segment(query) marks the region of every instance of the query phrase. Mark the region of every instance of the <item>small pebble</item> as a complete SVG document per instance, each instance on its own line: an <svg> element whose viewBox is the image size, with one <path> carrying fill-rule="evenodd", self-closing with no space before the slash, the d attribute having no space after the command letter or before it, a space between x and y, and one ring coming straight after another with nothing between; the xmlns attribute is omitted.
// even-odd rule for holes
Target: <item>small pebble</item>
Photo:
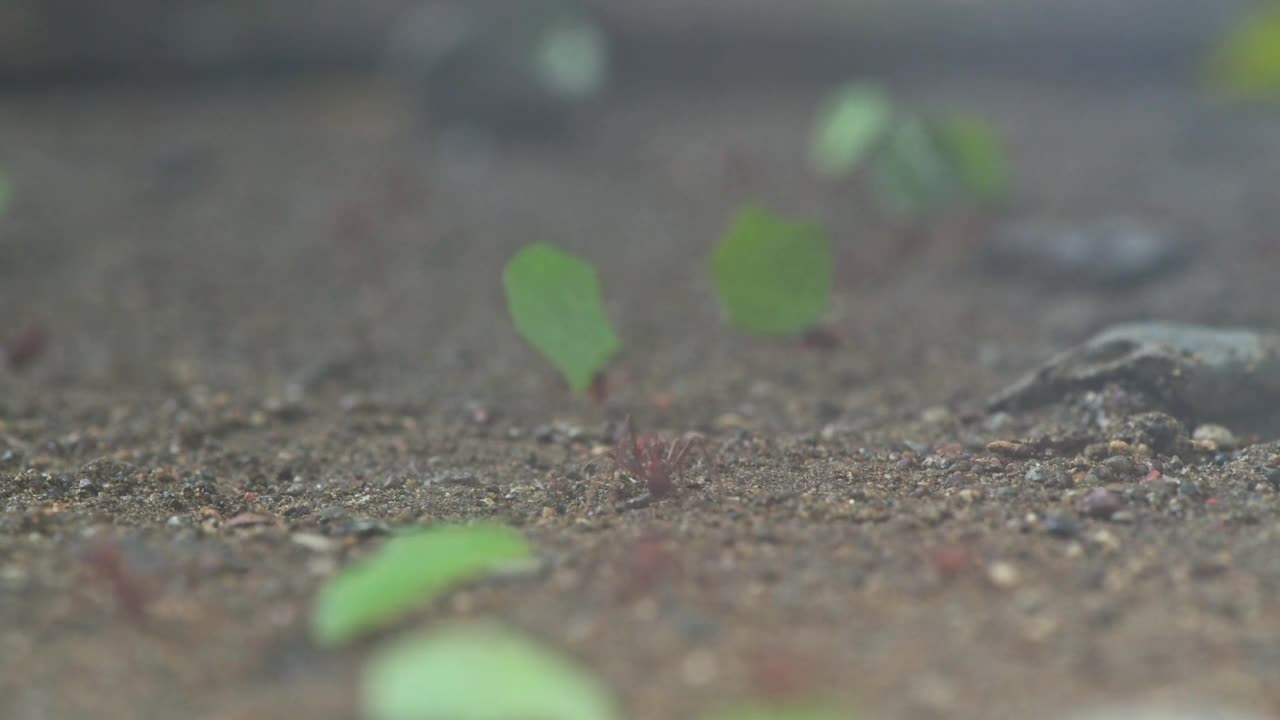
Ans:
<svg viewBox="0 0 1280 720"><path fill-rule="evenodd" d="M1044 529L1046 533L1052 536L1062 538L1071 538L1076 536L1079 532L1079 526L1071 519L1061 515L1055 514L1050 514L1045 518L1044 525Z"/></svg>
<svg viewBox="0 0 1280 720"><path fill-rule="evenodd" d="M1113 455L1102 462L1102 466L1108 475L1118 481L1126 481L1131 479L1138 474L1138 467L1133 458L1127 455Z"/></svg>
<svg viewBox="0 0 1280 720"><path fill-rule="evenodd" d="M1022 443L1004 440L991 441L986 445L986 449L990 452L1001 455L1013 457L1025 457L1030 456L1033 452L1032 448Z"/></svg>
<svg viewBox="0 0 1280 720"><path fill-rule="evenodd" d="M1212 445L1212 450L1229 450L1237 447L1238 442L1232 431L1222 425L1212 424L1205 424L1197 427L1193 433L1193 440Z"/></svg>
<svg viewBox="0 0 1280 720"><path fill-rule="evenodd" d="M1024 474L1024 480L1029 483L1042 484L1049 480L1050 474L1043 466L1037 463L1029 467Z"/></svg>
<svg viewBox="0 0 1280 720"><path fill-rule="evenodd" d="M1092 542L1107 550L1113 551L1119 549L1120 545L1120 541L1111 531L1104 528L1091 534L1089 538Z"/></svg>
<svg viewBox="0 0 1280 720"><path fill-rule="evenodd" d="M342 543L326 536L314 533L300 532L292 535L291 540L296 544L309 550L322 553L331 552L339 548Z"/></svg>
<svg viewBox="0 0 1280 720"><path fill-rule="evenodd" d="M1105 488L1095 488L1087 493L1081 501L1080 506L1080 511L1090 517L1104 519L1111 519L1122 509L1122 501L1118 496Z"/></svg>
<svg viewBox="0 0 1280 720"><path fill-rule="evenodd" d="M450 471L433 475L426 480L424 484L428 486L440 485L457 486L478 487L479 483L475 475L469 472L463 471Z"/></svg>
<svg viewBox="0 0 1280 720"><path fill-rule="evenodd" d="M988 566L987 576L990 582L999 589L1010 589L1017 586L1020 580L1020 576L1016 567L1010 563L1005 561L998 561Z"/></svg>
<svg viewBox="0 0 1280 720"><path fill-rule="evenodd" d="M936 424L944 422L951 417L951 413L949 409L944 406L932 406L921 411L921 421L928 424Z"/></svg>

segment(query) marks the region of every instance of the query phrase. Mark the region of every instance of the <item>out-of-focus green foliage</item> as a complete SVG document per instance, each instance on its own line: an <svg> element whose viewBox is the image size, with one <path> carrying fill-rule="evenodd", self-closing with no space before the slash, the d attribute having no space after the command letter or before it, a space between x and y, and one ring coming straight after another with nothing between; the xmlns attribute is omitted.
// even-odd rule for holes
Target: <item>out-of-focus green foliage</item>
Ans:
<svg viewBox="0 0 1280 720"><path fill-rule="evenodd" d="M935 134L941 150L958 182L969 196L984 201L996 201L1005 196L1008 190L1008 167L1003 147L995 131L989 123L978 117L959 115L944 119L935 125Z"/></svg>
<svg viewBox="0 0 1280 720"><path fill-rule="evenodd" d="M1003 152L994 132L986 122L970 117L956 117L929 122L914 116L908 116L895 126L872 167L873 186L882 205L894 213L927 214L965 203L997 201L1007 190L1007 171Z"/></svg>
<svg viewBox="0 0 1280 720"><path fill-rule="evenodd" d="M325 585L318 595L312 619L313 634L319 643L331 644L345 641L365 631L391 621L461 582L481 576L500 567L532 560L532 551L524 537L516 530L498 525L479 524L436 527L394 538L371 557L344 570Z"/></svg>
<svg viewBox="0 0 1280 720"><path fill-rule="evenodd" d="M961 204L997 202L1008 190L1008 167L997 133L985 120L967 115L928 117L896 106L882 89L866 83L847 85L832 95L817 116L809 145L809 165L815 173L830 178L848 177L865 169L879 204L893 213L925 215Z"/></svg>
<svg viewBox="0 0 1280 720"><path fill-rule="evenodd" d="M877 86L867 83L855 83L840 89L821 108L810 137L809 162L812 171L824 176L835 177L849 174L857 168L890 128L894 114L892 103L884 91Z"/></svg>
<svg viewBox="0 0 1280 720"><path fill-rule="evenodd" d="M1280 96L1280 3L1273 0L1262 4L1243 16L1209 55L1206 71L1207 80L1212 92L1231 100L1275 99Z"/></svg>
<svg viewBox="0 0 1280 720"><path fill-rule="evenodd" d="M565 13L553 18L544 30L536 50L536 63L538 76L546 87L557 95L569 98L582 98L597 94L604 88L608 78L608 47L606 38L598 26L582 15Z"/></svg>
<svg viewBox="0 0 1280 720"><path fill-rule="evenodd" d="M441 628L427 634L403 639L373 658L365 670L361 701L365 717L371 720L511 720L517 718L536 718L540 720L617 720L620 716L615 699L589 674L556 653L523 636L489 624L464 624Z"/></svg>
<svg viewBox="0 0 1280 720"><path fill-rule="evenodd" d="M871 177L874 189L881 204L890 211L908 214L926 213L951 201L957 189L946 161L935 138L923 121L915 117L907 117L895 126L873 164Z"/></svg>

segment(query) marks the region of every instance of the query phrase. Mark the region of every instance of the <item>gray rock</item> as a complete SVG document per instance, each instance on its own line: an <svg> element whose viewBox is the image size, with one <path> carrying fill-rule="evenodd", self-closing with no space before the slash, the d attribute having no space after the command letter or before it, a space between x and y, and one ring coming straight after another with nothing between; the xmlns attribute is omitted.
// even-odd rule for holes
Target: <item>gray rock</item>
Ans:
<svg viewBox="0 0 1280 720"><path fill-rule="evenodd" d="M1115 325L1078 346L1065 351L989 399L991 410L1028 409L1057 401L1070 394L1086 390L1097 390L1111 382L1145 392L1166 405L1169 412L1226 423L1237 419L1246 421L1271 415L1280 400L1280 336L1244 328L1220 328L1155 322Z"/></svg>
<svg viewBox="0 0 1280 720"><path fill-rule="evenodd" d="M1145 221L1126 217L1109 217L1086 222L1056 222L1044 220L1025 220L1012 222L1004 226L987 245L982 257L988 268L997 273L1031 278L1040 283L1054 286L1107 287L1123 287L1143 282L1177 266L1187 256L1187 245Z"/></svg>

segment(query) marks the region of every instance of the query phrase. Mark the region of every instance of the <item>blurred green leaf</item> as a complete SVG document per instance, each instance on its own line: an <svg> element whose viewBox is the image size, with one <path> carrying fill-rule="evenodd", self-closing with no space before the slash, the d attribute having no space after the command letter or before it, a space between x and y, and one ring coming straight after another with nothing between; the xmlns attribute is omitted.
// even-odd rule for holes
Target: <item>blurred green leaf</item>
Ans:
<svg viewBox="0 0 1280 720"><path fill-rule="evenodd" d="M809 163L812 170L821 175L832 177L845 175L853 172L890 128L894 113L891 101L879 87L869 84L853 84L843 88L828 99L818 115L810 137Z"/></svg>
<svg viewBox="0 0 1280 720"><path fill-rule="evenodd" d="M572 98L588 97L601 91L607 81L608 69L608 51L607 40L598 26L585 17L575 14L565 14L552 20L543 34L537 50L537 62L538 76L548 89L560 96Z"/></svg>
<svg viewBox="0 0 1280 720"><path fill-rule="evenodd" d="M1276 98L1280 93L1280 2L1266 2L1246 13L1209 56L1207 71L1208 82L1212 89L1231 99L1243 100Z"/></svg>
<svg viewBox="0 0 1280 720"><path fill-rule="evenodd" d="M910 115L893 128L885 145L877 155L872 170L872 184L882 205L892 212L906 214L924 214L937 210L953 201L957 191L955 179L934 135L923 121Z"/></svg>
<svg viewBox="0 0 1280 720"><path fill-rule="evenodd" d="M536 718L540 720L617 720L620 716L615 700L588 674L559 655L522 636L489 624L467 624L443 628L422 636L401 640L372 659L364 672L362 694L363 715L371 720L511 720L517 718Z"/></svg>
<svg viewBox="0 0 1280 720"><path fill-rule="evenodd" d="M984 121L962 115L931 123L916 117L907 117L892 130L888 140L875 159L871 179L881 205L894 213L926 215L947 209L961 203L997 200L1007 192L1008 172L1003 150L993 129Z"/></svg>
<svg viewBox="0 0 1280 720"><path fill-rule="evenodd" d="M979 118L955 116L938 123L935 129L935 137L954 174L970 197L985 201L997 200L1007 194L1008 180L1008 170L1003 148L995 131L988 122Z"/></svg>
<svg viewBox="0 0 1280 720"><path fill-rule="evenodd" d="M741 706L720 711L709 716L704 720L848 720L852 716L845 712L838 711L829 705L818 703L800 703L796 704L774 705L766 704Z"/></svg>
<svg viewBox="0 0 1280 720"><path fill-rule="evenodd" d="M587 390L596 376L620 349L620 343L605 312L599 283L595 272L589 264L548 244L538 243L527 246L508 262L503 277L510 313L519 332L557 368L562 372L575 393Z"/></svg>
<svg viewBox="0 0 1280 720"><path fill-rule="evenodd" d="M764 334L797 334L817 325L828 306L833 283L833 262L823 230L815 224L794 222L774 216L756 207L746 207L741 210L711 259L711 269L721 302L733 324L743 330Z"/></svg>
<svg viewBox="0 0 1280 720"><path fill-rule="evenodd" d="M455 586L503 567L532 561L532 552L525 538L516 530L498 525L479 524L466 526L443 526L393 538L371 557L344 570L332 579L319 591L312 618L313 637L322 644L338 643L392 620Z"/></svg>

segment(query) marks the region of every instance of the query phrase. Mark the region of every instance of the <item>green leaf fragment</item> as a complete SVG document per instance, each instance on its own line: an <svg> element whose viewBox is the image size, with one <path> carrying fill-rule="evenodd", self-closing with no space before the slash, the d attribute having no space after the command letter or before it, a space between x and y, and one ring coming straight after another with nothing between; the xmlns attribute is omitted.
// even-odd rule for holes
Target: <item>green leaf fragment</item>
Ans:
<svg viewBox="0 0 1280 720"><path fill-rule="evenodd" d="M503 279L510 312L516 327L525 339L545 356L564 376L573 390L580 393L587 390L596 376L620 349L620 342L605 312L600 287L595 271L585 262L548 244L536 243L526 247L507 263Z"/></svg>
<svg viewBox="0 0 1280 720"><path fill-rule="evenodd" d="M530 562L534 558L530 546L517 530L498 525L443 526L392 538L374 555L344 570L325 585L318 595L312 618L313 637L321 644L336 644L393 620L456 585L508 566Z"/></svg>
<svg viewBox="0 0 1280 720"><path fill-rule="evenodd" d="M588 97L599 92L607 82L608 66L607 41L600 29L586 18L573 14L557 18L551 22L544 32L538 45L536 58L538 76L543 84L555 94L570 98Z"/></svg>
<svg viewBox="0 0 1280 720"><path fill-rule="evenodd" d="M929 212L949 203L956 192L956 187L945 159L934 136L923 121L915 117L908 117L893 129L885 146L877 156L872 175L873 185L882 205L892 212L913 214Z"/></svg>
<svg viewBox="0 0 1280 720"><path fill-rule="evenodd" d="M759 208L747 207L741 210L711 259L711 269L721 303L732 324L745 331L763 334L798 334L815 326L828 308L833 284L833 262L824 232L815 224L791 221L774 216Z"/></svg>
<svg viewBox="0 0 1280 720"><path fill-rule="evenodd" d="M974 198L986 201L996 200L1006 195L1008 184L1008 169L1002 146L996 133L989 123L979 118L956 116L940 122L935 129L935 135L941 151L949 163L954 175L967 194Z"/></svg>
<svg viewBox="0 0 1280 720"><path fill-rule="evenodd" d="M1218 47L1209 54L1206 73L1210 87L1231 99L1242 100L1273 99L1280 95L1280 2L1266 2L1246 13Z"/></svg>
<svg viewBox="0 0 1280 720"><path fill-rule="evenodd" d="M364 672L361 702L364 716L372 720L510 720L521 718L544 720L617 720L620 716L616 701L588 674L556 653L523 636L489 624L466 624L446 627L421 636L400 641L372 659Z"/></svg>
<svg viewBox="0 0 1280 720"><path fill-rule="evenodd" d="M964 202L996 200L1007 191L1007 168L1002 149L994 130L985 122L975 118L959 116L932 123L911 116L895 127L875 163L872 176L873 186L882 205L892 212L907 214L929 214Z"/></svg>
<svg viewBox="0 0 1280 720"><path fill-rule="evenodd" d="M894 113L891 101L881 89L871 84L854 84L845 87L832 96L818 114L811 136L809 152L809 163L812 171L825 176L843 176L855 170L890 128Z"/></svg>

